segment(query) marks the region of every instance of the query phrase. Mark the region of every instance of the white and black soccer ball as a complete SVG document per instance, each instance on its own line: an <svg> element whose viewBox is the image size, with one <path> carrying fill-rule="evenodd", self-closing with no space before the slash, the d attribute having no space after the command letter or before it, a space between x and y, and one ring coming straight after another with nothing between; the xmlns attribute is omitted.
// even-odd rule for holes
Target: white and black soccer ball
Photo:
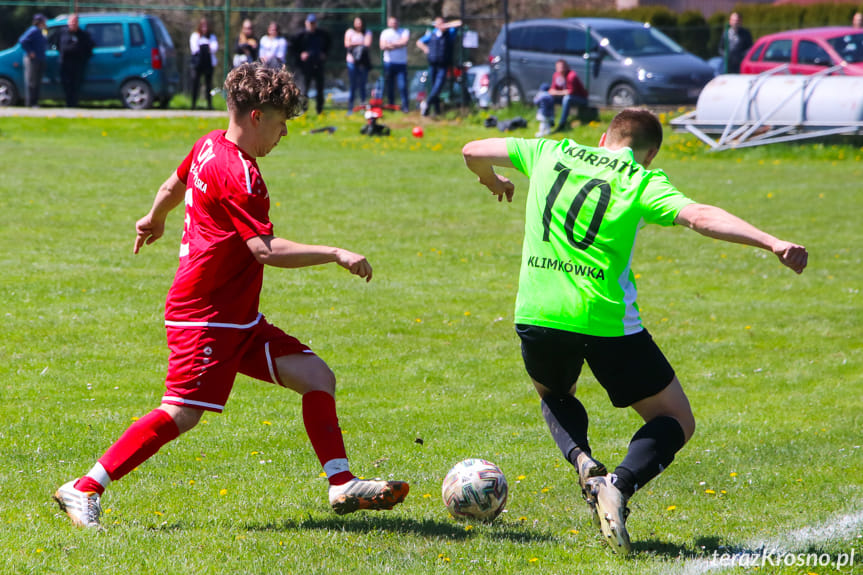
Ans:
<svg viewBox="0 0 863 575"><path fill-rule="evenodd" d="M456 518L471 518L487 522L491 522L505 509L508 493L508 485L504 474L497 465L482 459L466 459L456 464L447 474L442 485L442 498L451 515Z"/></svg>

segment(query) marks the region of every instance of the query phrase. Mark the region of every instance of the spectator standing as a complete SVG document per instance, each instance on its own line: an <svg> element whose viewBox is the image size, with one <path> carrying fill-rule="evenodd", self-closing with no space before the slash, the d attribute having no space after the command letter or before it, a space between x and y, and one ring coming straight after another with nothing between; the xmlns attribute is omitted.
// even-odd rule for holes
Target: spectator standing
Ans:
<svg viewBox="0 0 863 575"><path fill-rule="evenodd" d="M863 29L863 13L858 11L853 15L852 20L852 27L859 29Z"/></svg>
<svg viewBox="0 0 863 575"><path fill-rule="evenodd" d="M285 65L287 56L288 46L288 42L281 34L279 25L276 21L271 21L268 26L267 35L261 38L260 43L260 59L265 66L278 69Z"/></svg>
<svg viewBox="0 0 863 575"><path fill-rule="evenodd" d="M24 52L24 73L26 90L25 98L27 107L38 107L39 96L47 46L47 40L44 32L47 28L45 16L38 13L33 16L33 23L22 35L18 40Z"/></svg>
<svg viewBox="0 0 863 575"><path fill-rule="evenodd" d="M440 114L441 110L440 94L444 86L448 70L452 63L455 39L462 24L462 20L455 20L447 23L442 16L434 19L434 28L430 30L416 42L417 47L427 55L429 64L428 83L431 87L425 101L421 103L421 112L424 117L428 115L430 105L434 108L435 114Z"/></svg>
<svg viewBox="0 0 863 575"><path fill-rule="evenodd" d="M353 21L353 26L345 31L344 42L346 53L346 61L349 78L349 90L348 111L349 115L353 111L354 101L358 96L361 103L366 101L366 91L368 75L371 65L370 49L372 42L372 33L365 28L362 18L356 16Z"/></svg>
<svg viewBox="0 0 863 575"><path fill-rule="evenodd" d="M383 53L383 60L385 83L385 89L389 106L395 105L395 91L397 86L401 97L401 108L403 112L409 112L409 103L407 73L408 54L407 47L410 36L409 30L398 27L398 19L394 17L388 17L388 27L380 34L379 45Z"/></svg>
<svg viewBox="0 0 863 575"><path fill-rule="evenodd" d="M254 30L251 20L247 19L243 21L235 50L232 67L237 67L245 63L252 63L258 59L259 44L257 40L254 36Z"/></svg>
<svg viewBox="0 0 863 575"><path fill-rule="evenodd" d="M733 12L729 17L729 21L728 26L720 40L719 47L719 54L723 59L725 66L725 73L734 74L740 73L740 68L744 57L747 51L752 47L753 43L752 37L750 31L741 25L742 19L737 12Z"/></svg>
<svg viewBox="0 0 863 575"><path fill-rule="evenodd" d="M555 129L556 133L569 129L568 118L569 112L573 103L582 106L587 105L587 91L574 70L571 70L565 60L559 59L555 64L555 70L548 93L553 97L555 104L561 104L561 112L560 119Z"/></svg>
<svg viewBox="0 0 863 575"><path fill-rule="evenodd" d="M191 34L190 39L191 66L192 80L191 107L195 110L201 81L203 78L208 110L212 108L212 99L213 73L217 63L218 41L215 35L210 32L207 18L201 18L195 31Z"/></svg>
<svg viewBox="0 0 863 575"><path fill-rule="evenodd" d="M61 82L64 90L67 107L77 107L79 102L80 90L83 83L87 63L92 54L94 43L88 32L80 28L78 14L72 13L69 18L66 29L61 33L59 46Z"/></svg>
<svg viewBox="0 0 863 575"><path fill-rule="evenodd" d="M296 38L295 49L299 57L298 65L303 84L304 95L308 96L312 82L314 82L316 91L315 101L317 114L323 112L324 98L324 81L325 63L330 47L330 38L328 33L317 26L317 19L315 14L310 14L305 18L304 29Z"/></svg>

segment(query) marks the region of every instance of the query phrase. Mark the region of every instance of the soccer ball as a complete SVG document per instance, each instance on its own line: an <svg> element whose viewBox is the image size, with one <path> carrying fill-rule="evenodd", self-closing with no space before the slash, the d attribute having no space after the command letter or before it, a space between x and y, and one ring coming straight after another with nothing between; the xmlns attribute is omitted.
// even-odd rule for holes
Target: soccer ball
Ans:
<svg viewBox="0 0 863 575"><path fill-rule="evenodd" d="M442 484L442 498L451 515L456 518L471 518L489 522L493 521L503 510L507 501L508 491L507 481L501 469L491 462L481 459L466 459L456 464L447 474Z"/></svg>

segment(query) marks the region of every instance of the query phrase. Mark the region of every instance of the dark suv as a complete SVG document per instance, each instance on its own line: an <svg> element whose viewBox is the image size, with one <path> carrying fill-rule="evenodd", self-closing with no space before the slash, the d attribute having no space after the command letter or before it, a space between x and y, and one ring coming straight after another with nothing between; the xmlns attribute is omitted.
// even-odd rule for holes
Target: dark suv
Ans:
<svg viewBox="0 0 863 575"><path fill-rule="evenodd" d="M89 33L95 44L92 55L88 62L80 95L82 100L120 99L126 107L136 109L148 108L158 101L164 108L179 88L179 77L175 48L163 23L157 16L123 13L82 13L79 17L80 27ZM58 44L60 35L67 25L66 16L47 21L48 46L42 81L41 98L62 100L64 96L60 75ZM12 48L0 52L0 105L14 105L24 93L23 50L19 43Z"/></svg>
<svg viewBox="0 0 863 575"><path fill-rule="evenodd" d="M489 55L491 66L493 101L505 105L508 89L511 101L532 100L541 83L550 81L555 67L555 61L562 58L576 71L589 92L590 105L629 106L637 104L679 104L695 102L701 90L714 76L714 71L706 62L689 53L661 32L647 24L626 20L602 18L569 18L565 19L540 19L512 22L509 26L509 76L506 69L507 30L502 29Z"/></svg>

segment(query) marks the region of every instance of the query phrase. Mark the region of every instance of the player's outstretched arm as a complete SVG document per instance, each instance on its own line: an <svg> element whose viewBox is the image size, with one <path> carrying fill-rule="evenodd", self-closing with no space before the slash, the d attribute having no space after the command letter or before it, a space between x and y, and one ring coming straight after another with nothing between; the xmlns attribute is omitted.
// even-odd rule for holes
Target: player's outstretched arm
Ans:
<svg viewBox="0 0 863 575"><path fill-rule="evenodd" d="M780 262L800 274L805 268L808 261L808 253L805 247L800 245L778 239L750 224L744 220L720 208L704 204L690 204L681 209L676 218L675 223L686 226L705 236L730 242L748 245L771 251L779 258Z"/></svg>
<svg viewBox="0 0 863 575"><path fill-rule="evenodd" d="M501 202L505 196L508 202L512 201L514 190L514 186L508 178L501 176L494 171L494 166L507 167L513 167L508 153L505 138L492 138L490 139L478 140L470 142L463 147L462 153L467 167L478 176L479 183L487 187Z"/></svg>
<svg viewBox="0 0 863 575"><path fill-rule="evenodd" d="M169 212L183 201L185 192L185 185L179 178L175 172L162 184L157 193L152 207L149 213L136 222L136 236L133 253L137 254L142 246L151 244L163 235L165 221Z"/></svg>
<svg viewBox="0 0 863 575"><path fill-rule="evenodd" d="M336 263L353 274L370 281L372 277L372 267L365 257L341 248L317 245L310 245L302 244L274 236L255 236L246 241L247 245L254 256L262 264L276 267L289 268L305 267L330 263Z"/></svg>

